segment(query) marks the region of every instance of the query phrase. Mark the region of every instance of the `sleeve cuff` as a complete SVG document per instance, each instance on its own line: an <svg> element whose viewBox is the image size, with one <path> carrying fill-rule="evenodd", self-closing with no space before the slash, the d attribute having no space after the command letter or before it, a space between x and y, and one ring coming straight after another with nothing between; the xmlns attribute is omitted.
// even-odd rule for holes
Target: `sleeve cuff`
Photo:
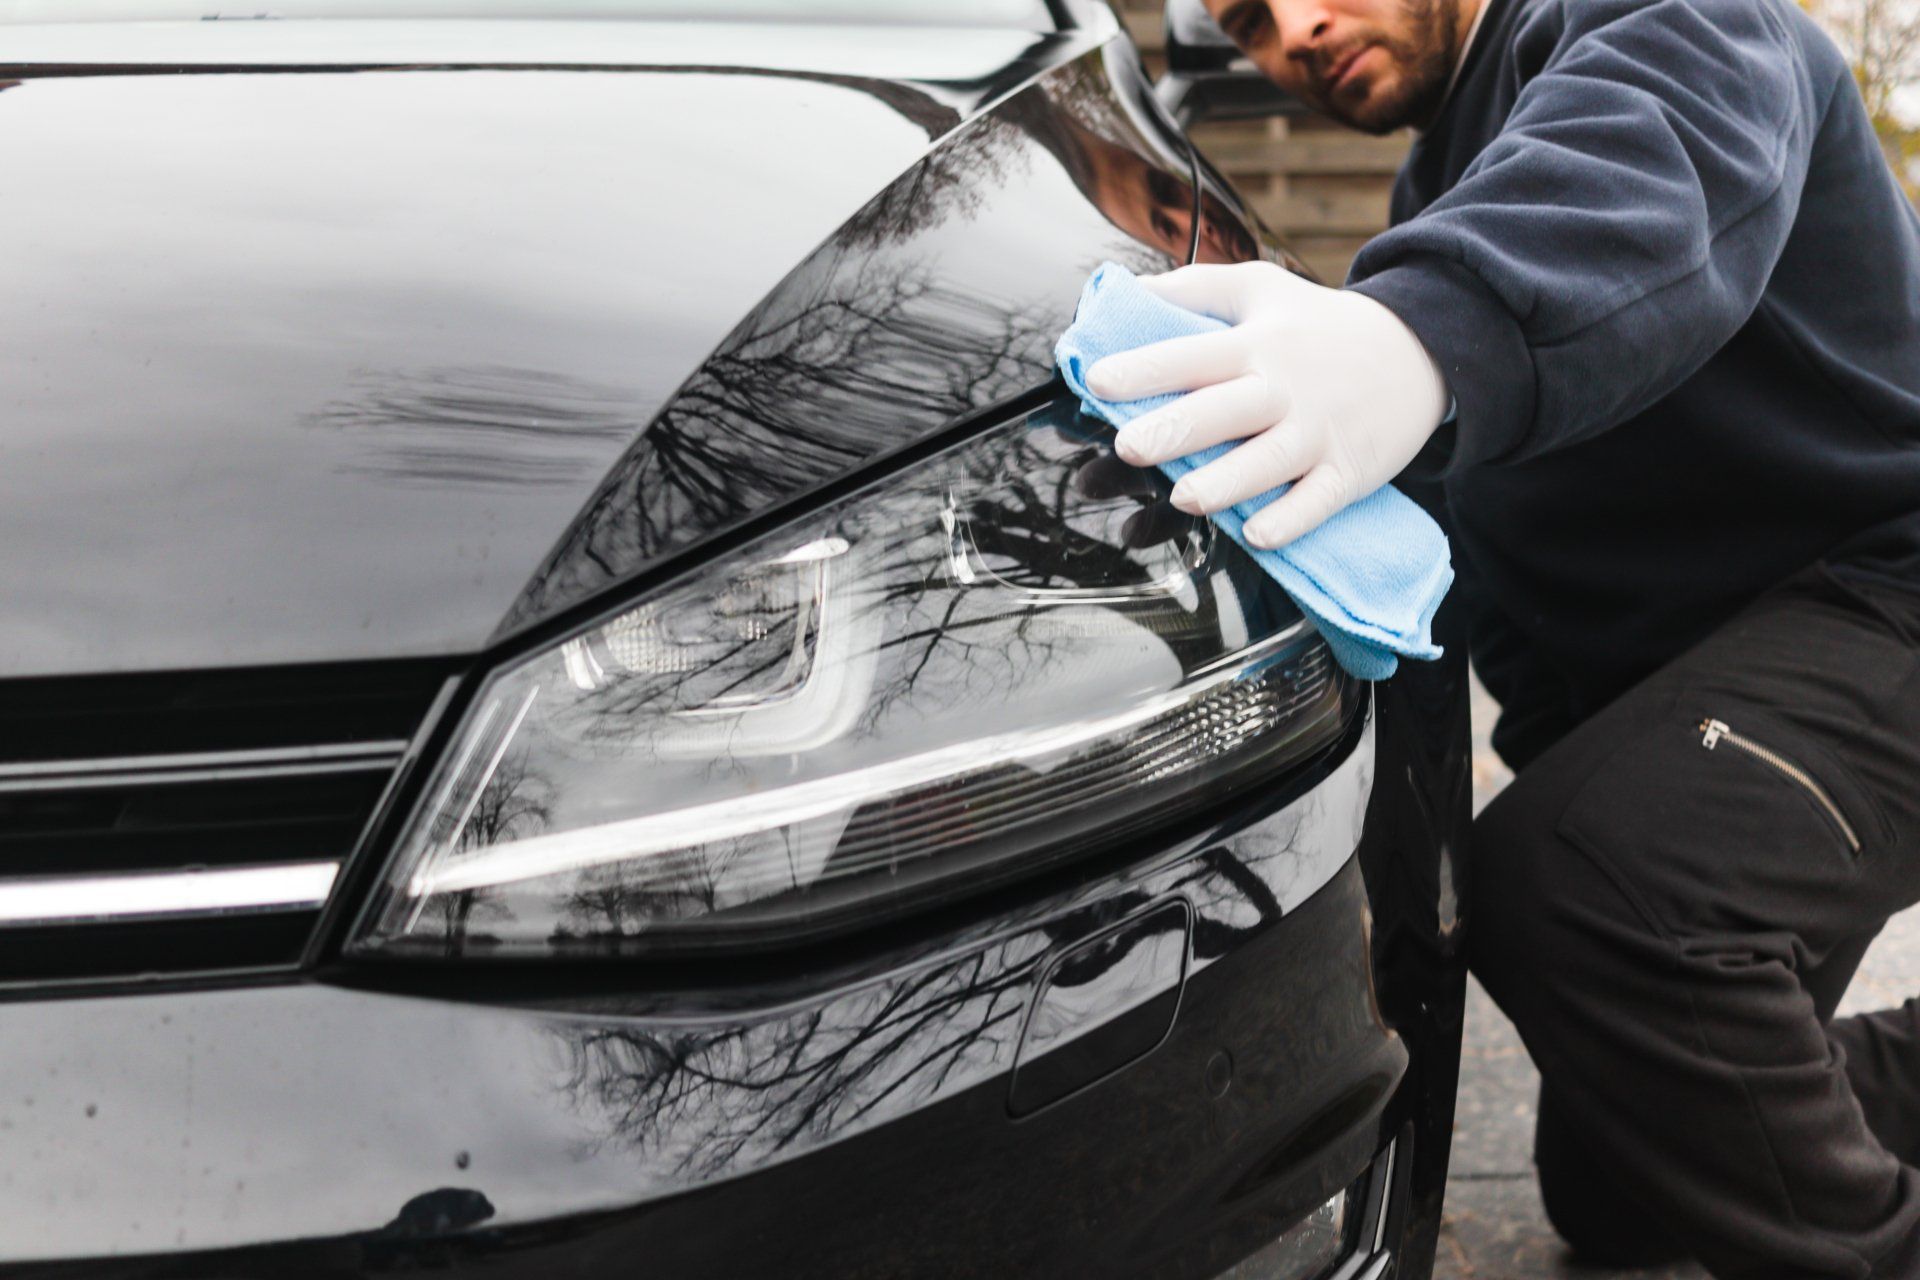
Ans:
<svg viewBox="0 0 1920 1280"><path fill-rule="evenodd" d="M1494 294L1476 276L1456 263L1431 255L1419 255L1346 286L1390 308L1416 335L1440 368L1453 398L1453 416L1435 435L1432 448L1423 451L1415 465L1430 474L1501 459L1517 451L1533 419L1535 395L1532 360L1518 323Z"/></svg>

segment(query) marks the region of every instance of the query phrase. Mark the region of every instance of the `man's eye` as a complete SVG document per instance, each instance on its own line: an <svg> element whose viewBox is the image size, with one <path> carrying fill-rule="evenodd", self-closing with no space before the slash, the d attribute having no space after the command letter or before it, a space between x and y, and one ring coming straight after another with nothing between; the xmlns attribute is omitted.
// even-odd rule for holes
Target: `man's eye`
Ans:
<svg viewBox="0 0 1920 1280"><path fill-rule="evenodd" d="M1190 203L1190 189L1178 179L1161 170L1154 169L1148 172L1146 182L1150 198L1159 205L1185 207Z"/></svg>
<svg viewBox="0 0 1920 1280"><path fill-rule="evenodd" d="M1222 18L1221 25L1230 39L1243 48L1250 48L1264 41L1271 33L1273 26L1271 12L1264 3L1242 3L1231 8Z"/></svg>

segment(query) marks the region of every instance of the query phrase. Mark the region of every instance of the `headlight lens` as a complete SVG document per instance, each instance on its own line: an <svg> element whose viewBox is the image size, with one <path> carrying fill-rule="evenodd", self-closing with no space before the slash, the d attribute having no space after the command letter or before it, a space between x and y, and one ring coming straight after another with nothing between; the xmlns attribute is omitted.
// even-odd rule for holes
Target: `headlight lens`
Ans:
<svg viewBox="0 0 1920 1280"><path fill-rule="evenodd" d="M1056 406L990 431L794 523L488 678L410 823L355 947L395 954L597 955L784 942L866 922L1022 875L1197 809L1323 744L1338 731L1349 685L1298 611L1234 544L1167 506L1151 479L1112 458L1104 430Z"/></svg>

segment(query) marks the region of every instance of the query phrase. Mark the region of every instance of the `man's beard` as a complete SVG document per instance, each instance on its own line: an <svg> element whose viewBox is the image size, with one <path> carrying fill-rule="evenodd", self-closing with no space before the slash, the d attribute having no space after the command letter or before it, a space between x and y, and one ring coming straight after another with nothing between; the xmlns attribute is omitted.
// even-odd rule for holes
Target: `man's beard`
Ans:
<svg viewBox="0 0 1920 1280"><path fill-rule="evenodd" d="M1330 91L1326 78L1355 48L1350 45L1319 61L1313 69L1312 84L1321 109L1343 123L1367 133L1385 134L1410 124L1425 127L1438 114L1449 86L1458 53L1457 18L1460 0L1401 0L1404 21L1399 32L1380 32L1360 43L1380 46L1400 75L1391 93L1384 96L1374 91L1355 110L1341 106Z"/></svg>

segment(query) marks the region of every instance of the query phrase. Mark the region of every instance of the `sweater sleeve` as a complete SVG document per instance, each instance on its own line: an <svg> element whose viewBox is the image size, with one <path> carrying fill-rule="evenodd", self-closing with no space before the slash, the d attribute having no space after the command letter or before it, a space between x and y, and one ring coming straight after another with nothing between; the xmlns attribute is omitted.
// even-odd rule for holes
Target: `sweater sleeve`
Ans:
<svg viewBox="0 0 1920 1280"><path fill-rule="evenodd" d="M1394 310L1420 337L1449 379L1458 417L1450 466L1528 457L1593 435L1630 418L1677 387L1733 336L1755 308L1793 224L1826 91L1816 93L1802 47L1770 0L1558 0L1516 38L1515 56L1538 67L1520 91L1505 124L1452 189L1413 219L1374 238L1356 259L1349 285Z"/></svg>

